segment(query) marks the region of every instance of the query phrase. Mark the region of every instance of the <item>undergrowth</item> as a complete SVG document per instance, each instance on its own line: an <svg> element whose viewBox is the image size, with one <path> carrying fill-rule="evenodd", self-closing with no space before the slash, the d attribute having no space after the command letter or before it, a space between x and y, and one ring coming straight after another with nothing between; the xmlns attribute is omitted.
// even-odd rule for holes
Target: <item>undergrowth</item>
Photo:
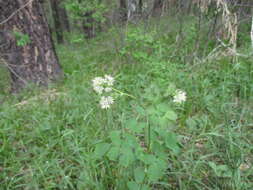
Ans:
<svg viewBox="0 0 253 190"><path fill-rule="evenodd" d="M47 89L39 89L7 97L6 91L1 94L2 100L0 110L0 189L6 190L21 189L93 189L102 190L113 189L122 190L171 189L194 190L199 189L246 190L253 189L253 150L252 145L253 141L252 130L253 126L252 81L252 57L239 58L236 64L227 56L219 56L197 61L193 59L187 63L188 57L194 47L192 38L196 38L193 30L185 31L185 40L190 46L176 44L176 31L162 32L158 26L148 28L129 25L127 29L114 28L89 42L82 40L74 40L70 45L58 46L57 50L65 75L64 81ZM115 85L120 91L132 96L118 96L111 108L105 110L100 108L96 95L92 88L91 81L94 77L108 75L115 77ZM177 88L186 92L187 98L184 103L178 104L173 102L173 94ZM162 31L168 31L165 26Z"/></svg>

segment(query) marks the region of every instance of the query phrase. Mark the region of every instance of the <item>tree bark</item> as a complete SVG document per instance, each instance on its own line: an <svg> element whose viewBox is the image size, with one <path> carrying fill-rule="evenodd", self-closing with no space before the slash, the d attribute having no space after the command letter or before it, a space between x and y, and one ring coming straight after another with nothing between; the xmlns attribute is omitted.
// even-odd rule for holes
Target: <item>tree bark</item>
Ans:
<svg viewBox="0 0 253 190"><path fill-rule="evenodd" d="M127 21L127 4L126 0L120 0L120 4L119 8L120 14L120 20L124 22Z"/></svg>
<svg viewBox="0 0 253 190"><path fill-rule="evenodd" d="M12 91L16 92L32 83L39 85L47 85L51 81L59 78L62 74L61 70L51 37L48 25L44 15L42 7L38 0L0 0L0 39L0 54L5 61L10 72L12 81ZM30 38L26 43L20 44L20 41L15 34L26 35Z"/></svg>
<svg viewBox="0 0 253 190"><path fill-rule="evenodd" d="M60 5L59 8L59 12L61 20L62 25L65 31L70 32L70 27L68 15L66 10L64 6L62 5Z"/></svg>
<svg viewBox="0 0 253 190"><path fill-rule="evenodd" d="M95 22L94 24L94 19L92 17L93 12L92 11L88 11L90 12L87 12L84 14L83 29L85 36L87 39L91 39L91 38L95 37L94 26Z"/></svg>
<svg viewBox="0 0 253 190"><path fill-rule="evenodd" d="M251 29L251 40L252 50L253 48L253 16L252 16ZM252 12L253 12L253 11L252 10Z"/></svg>
<svg viewBox="0 0 253 190"><path fill-rule="evenodd" d="M139 0L138 5L138 10L139 14L142 14L143 4L143 0Z"/></svg>
<svg viewBox="0 0 253 190"><path fill-rule="evenodd" d="M161 16L164 2L164 0L155 0L153 5L152 16Z"/></svg>
<svg viewBox="0 0 253 190"><path fill-rule="evenodd" d="M60 44L64 42L63 33L63 29L60 16L59 2L60 4L59 0L50 0L50 2L52 10L52 14L54 22L54 29L56 34L57 42Z"/></svg>

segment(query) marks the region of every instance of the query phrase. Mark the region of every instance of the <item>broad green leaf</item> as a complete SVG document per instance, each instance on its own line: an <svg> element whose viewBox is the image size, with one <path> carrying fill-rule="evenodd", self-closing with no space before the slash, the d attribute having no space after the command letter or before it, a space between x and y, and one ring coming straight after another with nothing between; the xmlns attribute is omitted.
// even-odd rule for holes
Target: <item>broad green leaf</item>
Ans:
<svg viewBox="0 0 253 190"><path fill-rule="evenodd" d="M219 177L232 177L232 172L230 168L226 165L217 165L213 162L208 162L209 165L213 170L216 176L217 175Z"/></svg>
<svg viewBox="0 0 253 190"><path fill-rule="evenodd" d="M159 126L163 127L167 127L169 124L169 120L165 117L160 117L159 120Z"/></svg>
<svg viewBox="0 0 253 190"><path fill-rule="evenodd" d="M94 152L95 158L100 159L104 156L109 149L110 148L110 144L106 143L99 143L101 144L97 144Z"/></svg>
<svg viewBox="0 0 253 190"><path fill-rule="evenodd" d="M176 121L177 119L177 114L172 110L170 110L166 112L165 115L166 118L172 121Z"/></svg>
<svg viewBox="0 0 253 190"><path fill-rule="evenodd" d="M139 190L150 190L149 186L145 184L143 185L141 185L141 189Z"/></svg>
<svg viewBox="0 0 253 190"><path fill-rule="evenodd" d="M157 161L155 160L157 160L155 156L150 154L140 154L142 155L138 155L139 160L140 160L146 164L148 165L153 163Z"/></svg>
<svg viewBox="0 0 253 190"><path fill-rule="evenodd" d="M108 158L111 160L116 161L120 153L120 147L118 146L114 146L116 147L112 147L107 154Z"/></svg>
<svg viewBox="0 0 253 190"><path fill-rule="evenodd" d="M140 133L143 132L144 127L145 129L146 123L142 122L138 122L136 127L131 130L136 133Z"/></svg>
<svg viewBox="0 0 253 190"><path fill-rule="evenodd" d="M122 147L121 151L121 155L119 160L119 164L122 166L127 167L131 165L134 161L135 160L133 152L131 148L132 147Z"/></svg>
<svg viewBox="0 0 253 190"><path fill-rule="evenodd" d="M165 103L160 103L162 104L157 105L157 111L164 113L166 113L169 109L170 111L170 109L169 105Z"/></svg>
<svg viewBox="0 0 253 190"><path fill-rule="evenodd" d="M137 122L137 120L135 119L131 119L127 121L126 120L125 126L126 124L126 128L130 129L131 131L137 133L141 133L143 128L145 127L145 123L141 122Z"/></svg>
<svg viewBox="0 0 253 190"><path fill-rule="evenodd" d="M134 128L135 129L137 126L137 121L134 117L133 119L130 119L125 122L125 124L126 128L131 130L132 132Z"/></svg>
<svg viewBox="0 0 253 190"><path fill-rule="evenodd" d="M195 120L192 118L188 118L186 121L186 123L187 127L191 129L196 128L197 124L196 120Z"/></svg>
<svg viewBox="0 0 253 190"><path fill-rule="evenodd" d="M160 118L159 117L155 115L151 115L149 118L149 119L151 123L152 124L156 126L160 124Z"/></svg>
<svg viewBox="0 0 253 190"><path fill-rule="evenodd" d="M166 152L166 148L164 146L162 142L160 144L157 140L156 142L154 142L151 148L152 152L154 152L155 155L160 158L166 160L167 156L168 156Z"/></svg>
<svg viewBox="0 0 253 190"><path fill-rule="evenodd" d="M110 132L110 136L109 134L111 140L113 144L113 145L118 146L120 146L121 142L121 137L120 136L121 132L119 131L114 131Z"/></svg>
<svg viewBox="0 0 253 190"><path fill-rule="evenodd" d="M134 169L134 173L135 181L138 183L142 183L145 177L145 173L144 170L146 170L142 167L138 167Z"/></svg>
<svg viewBox="0 0 253 190"><path fill-rule="evenodd" d="M162 167L157 163L152 163L154 164L150 165L147 171L147 175L150 181L155 182L157 182L164 174L164 168Z"/></svg>
<svg viewBox="0 0 253 190"><path fill-rule="evenodd" d="M155 115L156 114L156 110L154 106L150 106L146 109L147 113L147 114L151 115Z"/></svg>
<svg viewBox="0 0 253 190"><path fill-rule="evenodd" d="M125 140L122 146L124 147L128 147L128 146L135 149L135 147L136 149L138 145L139 147L139 142L138 144L137 139L135 135L130 134L126 133L125 136Z"/></svg>
<svg viewBox="0 0 253 190"><path fill-rule="evenodd" d="M178 152L179 154L180 148L178 144L178 141L176 136L177 135L171 132L169 132L166 134L165 141L166 147L170 148L173 152L177 154Z"/></svg>
<svg viewBox="0 0 253 190"><path fill-rule="evenodd" d="M136 110L140 115L145 116L146 114L145 110L140 106L136 106Z"/></svg>
<svg viewBox="0 0 253 190"><path fill-rule="evenodd" d="M137 183L133 181L129 181L127 184L129 190L140 190L140 185Z"/></svg>

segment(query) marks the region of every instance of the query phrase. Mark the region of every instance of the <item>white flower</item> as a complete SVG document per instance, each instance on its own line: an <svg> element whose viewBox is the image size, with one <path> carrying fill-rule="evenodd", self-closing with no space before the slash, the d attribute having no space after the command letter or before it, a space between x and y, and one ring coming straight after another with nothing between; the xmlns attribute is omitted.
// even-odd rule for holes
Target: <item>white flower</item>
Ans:
<svg viewBox="0 0 253 190"><path fill-rule="evenodd" d="M102 109L106 109L110 108L110 105L114 103L114 99L110 96L107 97L103 96L102 95L100 102L99 102Z"/></svg>
<svg viewBox="0 0 253 190"><path fill-rule="evenodd" d="M98 93L98 94L102 94L102 93L104 89L103 84L105 83L105 79L101 77L97 77L92 80L93 85L92 83L94 91Z"/></svg>
<svg viewBox="0 0 253 190"><path fill-rule="evenodd" d="M186 101L186 92L185 92L181 90L177 90L176 93L177 94L173 97L173 99L174 97L173 102L177 103L181 103Z"/></svg>
<svg viewBox="0 0 253 190"><path fill-rule="evenodd" d="M102 94L104 89L102 86L94 86L93 88L95 92L99 93L97 94Z"/></svg>
<svg viewBox="0 0 253 190"><path fill-rule="evenodd" d="M111 92L112 90L112 88L108 87L107 87L103 90L106 92Z"/></svg>
<svg viewBox="0 0 253 190"><path fill-rule="evenodd" d="M109 86L113 86L114 81L115 81L113 77L109 75L105 75L104 78L105 81Z"/></svg>
<svg viewBox="0 0 253 190"><path fill-rule="evenodd" d="M106 82L104 78L100 77L97 77L92 80L93 84L93 87L102 85Z"/></svg>

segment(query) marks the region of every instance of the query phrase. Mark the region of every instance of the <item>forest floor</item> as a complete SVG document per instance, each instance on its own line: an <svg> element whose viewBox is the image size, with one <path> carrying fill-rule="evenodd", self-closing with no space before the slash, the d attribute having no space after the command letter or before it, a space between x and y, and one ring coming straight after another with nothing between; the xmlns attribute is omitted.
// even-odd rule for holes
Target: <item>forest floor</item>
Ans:
<svg viewBox="0 0 253 190"><path fill-rule="evenodd" d="M63 81L46 89L27 90L18 95L12 96L8 94L5 72L1 70L0 91L0 189L6 190L23 189L75 189L106 190L111 189L124 190L149 189L216 190L248 190L253 189L253 89L252 56L235 58L222 54L222 49L202 58L195 56L191 33L187 34L183 45L176 43L176 33L172 31L168 34L164 33L165 28L154 27L150 28L129 26L127 30L113 29L88 42L76 36L72 37L67 45L58 46L57 51L66 77ZM93 90L92 81L95 77L103 77L110 74L115 80L112 92L106 92L103 96L111 95L115 102L107 109L102 109L99 103L101 96ZM186 101L179 103L173 102L178 89L186 93Z"/></svg>

